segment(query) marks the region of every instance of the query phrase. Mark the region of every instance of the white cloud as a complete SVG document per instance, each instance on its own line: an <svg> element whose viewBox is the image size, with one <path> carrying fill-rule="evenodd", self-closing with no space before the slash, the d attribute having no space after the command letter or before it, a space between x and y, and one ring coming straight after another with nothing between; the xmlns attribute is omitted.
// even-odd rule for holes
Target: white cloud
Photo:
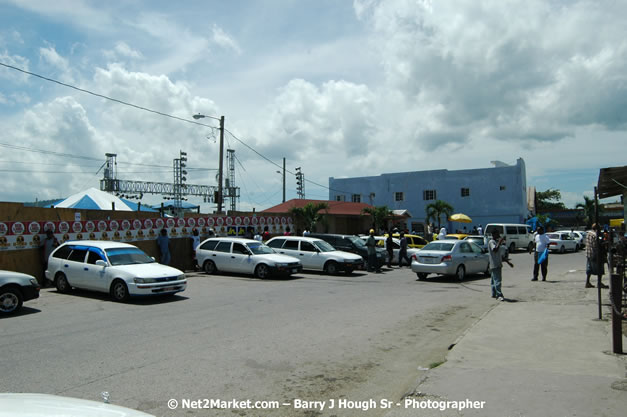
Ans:
<svg viewBox="0 0 627 417"><path fill-rule="evenodd" d="M127 58L133 60L138 60L144 58L142 53L130 47L127 43L122 41L118 41L112 50L107 50L103 51L105 57L110 60L114 60L118 58Z"/></svg>
<svg viewBox="0 0 627 417"><path fill-rule="evenodd" d="M28 71L29 69L29 61L27 58L17 55L10 55L6 50L0 52L0 61L8 65L14 66L14 67ZM0 79L3 79L20 84L26 83L28 79L28 75L5 67L0 65Z"/></svg>
<svg viewBox="0 0 627 417"><path fill-rule="evenodd" d="M71 83L75 81L72 75L72 71L68 60L57 53L56 49L52 46L48 46L47 48L39 48L40 57L44 62L60 71L60 75L61 81Z"/></svg>
<svg viewBox="0 0 627 417"><path fill-rule="evenodd" d="M223 48L233 50L236 54L240 55L242 52L240 47L234 39L226 33L223 29L218 26L214 24L212 32L214 33L212 38L214 42L218 45Z"/></svg>

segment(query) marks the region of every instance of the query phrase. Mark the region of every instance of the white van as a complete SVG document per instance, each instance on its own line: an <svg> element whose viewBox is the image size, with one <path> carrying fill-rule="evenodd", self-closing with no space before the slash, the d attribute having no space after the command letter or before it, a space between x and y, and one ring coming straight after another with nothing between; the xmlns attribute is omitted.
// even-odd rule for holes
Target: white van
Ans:
<svg viewBox="0 0 627 417"><path fill-rule="evenodd" d="M505 237L509 252L512 253L518 248L529 250L533 250L534 244L534 237L531 231L531 226L523 224L494 223L486 225L484 233L484 238L486 242L490 239L494 230L498 230L502 238Z"/></svg>

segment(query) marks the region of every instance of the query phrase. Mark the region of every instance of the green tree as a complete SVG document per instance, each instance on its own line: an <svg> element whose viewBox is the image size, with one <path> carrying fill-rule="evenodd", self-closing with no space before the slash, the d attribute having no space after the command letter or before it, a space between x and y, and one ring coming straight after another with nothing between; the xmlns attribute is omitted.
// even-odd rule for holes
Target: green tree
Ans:
<svg viewBox="0 0 627 417"><path fill-rule="evenodd" d="M559 190L550 188L545 191L536 191L536 211L538 212L556 210L562 210L567 208L562 201L561 203L561 193Z"/></svg>
<svg viewBox="0 0 627 417"><path fill-rule="evenodd" d="M575 208L579 208L583 209L583 213L585 218L587 228L590 228L592 224L595 213L595 200L584 195L584 202L576 204Z"/></svg>
<svg viewBox="0 0 627 417"><path fill-rule="evenodd" d="M439 230L441 227L441 217L444 215L447 219L453 212L453 206L446 202L442 200L437 200L434 202L429 204L425 207L426 215L426 222L429 223L432 221L437 220Z"/></svg>
<svg viewBox="0 0 627 417"><path fill-rule="evenodd" d="M386 221L392 214L392 213L387 206L382 206L378 207L367 207L362 210L362 214L368 214L372 217L372 221L373 229L377 231L384 226Z"/></svg>
<svg viewBox="0 0 627 417"><path fill-rule="evenodd" d="M295 222L297 226L302 226L310 231L314 231L316 224L322 221L329 207L327 203L320 202L322 203L308 203L301 208L299 207L294 207L289 210L291 214L295 217ZM319 213L324 210L324 213Z"/></svg>

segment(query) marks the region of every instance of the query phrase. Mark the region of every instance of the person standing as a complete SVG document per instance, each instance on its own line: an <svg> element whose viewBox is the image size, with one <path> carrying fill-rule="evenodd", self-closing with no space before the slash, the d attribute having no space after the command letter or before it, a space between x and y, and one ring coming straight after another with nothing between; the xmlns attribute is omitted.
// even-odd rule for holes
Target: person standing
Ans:
<svg viewBox="0 0 627 417"><path fill-rule="evenodd" d="M192 256L194 267L198 271L199 267L197 260L196 254L196 250L200 243L200 239L199 232L197 228L192 229L192 237L191 235L192 243Z"/></svg>
<svg viewBox="0 0 627 417"><path fill-rule="evenodd" d="M492 233L492 239L488 242L489 256L489 266L491 278L491 286L492 298L495 298L499 301L505 301L501 288L502 284L502 264L504 260L511 268L514 265L506 258L507 254L506 245L504 245L504 239L500 237L498 230L494 230Z"/></svg>
<svg viewBox="0 0 627 417"><path fill-rule="evenodd" d="M548 270L548 264L549 252L548 247L550 240L548 236L545 233L543 226L538 226L534 238L534 265L532 281L537 281L540 269L542 273L542 281L546 281Z"/></svg>
<svg viewBox="0 0 627 417"><path fill-rule="evenodd" d="M376 240L374 236L375 232L374 229L370 229L368 238L366 241L367 250L368 258L368 271L370 272L374 271L378 273L381 272L380 266L378 264L376 254Z"/></svg>
<svg viewBox="0 0 627 417"><path fill-rule="evenodd" d="M385 245L387 253L388 253L387 264L388 268L392 268L393 252L393 242L392 233L393 232L389 231L385 241Z"/></svg>
<svg viewBox="0 0 627 417"><path fill-rule="evenodd" d="M400 236L400 241L399 260L399 267L400 269L403 265L403 260L407 260L408 266L411 266L411 260L408 258L407 253L407 239L405 236L404 232L401 232L399 236Z"/></svg>
<svg viewBox="0 0 627 417"><path fill-rule="evenodd" d="M585 288L594 288L590 281L591 275L596 275L602 277L604 274L604 258L598 263L598 257L603 255L602 247L599 243L598 237L599 229L598 225L596 223L592 225L592 230L588 231L586 235L586 281ZM606 288L608 287L599 280L600 286L602 288ZM598 266L600 264L602 270L598 271Z"/></svg>
<svg viewBox="0 0 627 417"><path fill-rule="evenodd" d="M42 262L44 273L43 275L44 277L42 286L46 286L46 281L45 271L47 270L48 260L50 255L55 248L59 246L59 242L52 231L53 230L47 229L45 233L46 233L46 237L43 241L41 246L42 250L42 258L43 256Z"/></svg>
<svg viewBox="0 0 627 417"><path fill-rule="evenodd" d="M478 235L483 235L483 229L481 224L477 227L477 231Z"/></svg>
<svg viewBox="0 0 627 417"><path fill-rule="evenodd" d="M157 239L157 245L159 249L161 257L161 261L160 263L165 265L169 265L171 259L170 250L170 243L169 238L167 234L167 229L163 228L160 233Z"/></svg>
<svg viewBox="0 0 627 417"><path fill-rule="evenodd" d="M442 227L439 232L438 236L438 240L444 240L446 238L447 232L446 228Z"/></svg>
<svg viewBox="0 0 627 417"><path fill-rule="evenodd" d="M264 241L264 242L270 239L269 227L268 226L264 226L264 230L262 236L262 241Z"/></svg>

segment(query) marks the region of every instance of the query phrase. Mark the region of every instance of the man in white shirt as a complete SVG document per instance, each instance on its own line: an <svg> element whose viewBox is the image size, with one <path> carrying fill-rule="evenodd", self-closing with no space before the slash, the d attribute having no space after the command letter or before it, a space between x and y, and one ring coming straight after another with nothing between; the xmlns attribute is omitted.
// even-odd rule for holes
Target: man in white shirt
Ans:
<svg viewBox="0 0 627 417"><path fill-rule="evenodd" d="M545 234L543 226L538 226L534 239L535 242L534 247L534 266L532 282L538 280L539 269L542 273L542 281L546 281L548 270L548 246L550 241L549 237ZM541 262L538 262L540 258Z"/></svg>

